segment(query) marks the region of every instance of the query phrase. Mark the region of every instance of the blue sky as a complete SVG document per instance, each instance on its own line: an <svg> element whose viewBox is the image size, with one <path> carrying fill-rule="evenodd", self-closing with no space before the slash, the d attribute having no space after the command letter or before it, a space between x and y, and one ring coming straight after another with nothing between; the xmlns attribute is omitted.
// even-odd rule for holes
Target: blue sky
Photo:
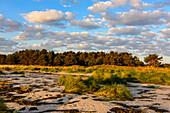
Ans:
<svg viewBox="0 0 170 113"><path fill-rule="evenodd" d="M103 51L108 52L112 51L123 52L128 52L138 56L142 59L149 54L155 53L159 55L164 57L164 62L170 63L170 0L0 0L0 54L7 54L11 53L25 49L43 49L52 50L56 52L73 51Z"/></svg>

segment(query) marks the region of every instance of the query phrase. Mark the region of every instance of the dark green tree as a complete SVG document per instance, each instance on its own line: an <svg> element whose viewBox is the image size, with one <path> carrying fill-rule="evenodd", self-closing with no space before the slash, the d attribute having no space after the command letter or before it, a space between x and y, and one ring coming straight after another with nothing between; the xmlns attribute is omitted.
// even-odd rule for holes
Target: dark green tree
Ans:
<svg viewBox="0 0 170 113"><path fill-rule="evenodd" d="M6 64L6 60L5 62L6 59L6 55L0 54L0 64Z"/></svg>
<svg viewBox="0 0 170 113"><path fill-rule="evenodd" d="M155 54L149 54L149 56L145 57L144 56L144 60L148 65L152 66L157 67L161 65L161 62L159 61L162 61L163 57L159 57L159 55Z"/></svg>

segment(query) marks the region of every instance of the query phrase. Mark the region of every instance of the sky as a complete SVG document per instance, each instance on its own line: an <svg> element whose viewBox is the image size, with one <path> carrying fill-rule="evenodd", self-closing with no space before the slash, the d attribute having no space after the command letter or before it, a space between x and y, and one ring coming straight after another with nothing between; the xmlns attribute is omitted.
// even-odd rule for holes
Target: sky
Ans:
<svg viewBox="0 0 170 113"><path fill-rule="evenodd" d="M0 0L0 54L9 54L18 51L26 49L43 49L52 50L56 52L75 51L73 52L83 51L81 52L101 51L108 52L112 51L119 52L127 52L137 56L142 60L147 56L155 53L163 57L163 63L170 63L170 0Z"/></svg>

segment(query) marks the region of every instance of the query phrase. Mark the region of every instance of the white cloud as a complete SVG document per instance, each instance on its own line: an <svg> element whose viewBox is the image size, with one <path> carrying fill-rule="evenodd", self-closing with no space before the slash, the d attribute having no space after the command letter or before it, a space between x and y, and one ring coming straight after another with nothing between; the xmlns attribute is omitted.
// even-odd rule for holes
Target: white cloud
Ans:
<svg viewBox="0 0 170 113"><path fill-rule="evenodd" d="M128 26L126 27L114 27L109 29L109 32L113 32L117 35L137 35L144 31L145 31L149 30L145 28L137 28L133 26Z"/></svg>
<svg viewBox="0 0 170 113"><path fill-rule="evenodd" d="M166 27L170 28L170 21L166 26Z"/></svg>
<svg viewBox="0 0 170 113"><path fill-rule="evenodd" d="M53 31L55 32L51 31L48 31L48 37L53 39L56 40L64 40L70 36L70 34L64 31L58 32L60 31Z"/></svg>
<svg viewBox="0 0 170 113"><path fill-rule="evenodd" d="M102 13L102 15L101 16L103 21L108 21L111 26L118 25L124 25L135 26L135 25L139 26L146 25L157 24L157 25L161 24L165 24L167 22L165 18L166 15L167 17L167 12L159 10L156 10L152 12L150 11L139 11L132 9L130 11L121 13L121 12L115 14L107 13Z"/></svg>
<svg viewBox="0 0 170 113"><path fill-rule="evenodd" d="M68 15L64 18L67 20L73 20L75 18L75 14L74 16L71 12L66 12L65 15Z"/></svg>
<svg viewBox="0 0 170 113"><path fill-rule="evenodd" d="M1 13L0 16L0 21L4 20L5 18Z"/></svg>
<svg viewBox="0 0 170 113"><path fill-rule="evenodd" d="M141 34L145 37L152 38L158 35L156 33L151 31L152 32L141 32Z"/></svg>
<svg viewBox="0 0 170 113"><path fill-rule="evenodd" d="M0 36L0 47L7 47L9 50L9 46L10 47L17 45L18 43L11 40L7 39L4 37Z"/></svg>
<svg viewBox="0 0 170 113"><path fill-rule="evenodd" d="M13 38L13 39L17 41L22 40L33 40L42 39L46 37L47 37L46 30L46 29L41 26L37 25L34 26L30 25L24 24L24 28L23 26L24 31L23 31L18 34L20 35Z"/></svg>
<svg viewBox="0 0 170 113"><path fill-rule="evenodd" d="M70 22L72 26L78 26L84 29L90 30L88 29L94 29L101 28L101 23L100 22L96 23L98 22L91 22L87 20L84 20L80 21L82 20L75 21L77 20L73 20Z"/></svg>
<svg viewBox="0 0 170 113"><path fill-rule="evenodd" d="M80 4L79 0L32 0L35 1L39 2L42 1L60 1L62 3L68 3L72 5L76 5Z"/></svg>
<svg viewBox="0 0 170 113"><path fill-rule="evenodd" d="M106 11L109 7L110 9L112 5L112 2L111 1L107 1L105 2L100 2L93 4L94 5L87 8L87 9L95 14L97 14L97 13Z"/></svg>
<svg viewBox="0 0 170 113"><path fill-rule="evenodd" d="M164 29L159 32L163 33L159 35L161 38L170 39L170 29Z"/></svg>
<svg viewBox="0 0 170 113"><path fill-rule="evenodd" d="M110 0L112 1L98 2L94 4L92 4L94 5L87 8L87 9L93 13L95 14L100 13L106 11L108 10L106 9L113 9L118 7L122 5L125 5L127 1L128 0Z"/></svg>
<svg viewBox="0 0 170 113"><path fill-rule="evenodd" d="M71 7L71 5L63 5L63 7Z"/></svg>
<svg viewBox="0 0 170 113"><path fill-rule="evenodd" d="M30 47L36 49L40 49L45 48L49 50L49 49L53 49L59 47L63 47L66 45L61 41L54 41L48 40L43 43L38 44L34 44L28 47Z"/></svg>
<svg viewBox="0 0 170 113"><path fill-rule="evenodd" d="M140 1L142 0L130 0L129 2L129 6L130 4L133 8L142 10L146 8L147 7L151 7L153 5L145 2Z"/></svg>
<svg viewBox="0 0 170 113"><path fill-rule="evenodd" d="M22 23L19 22L14 20L15 21L7 19L1 14L0 15L0 32L9 32L22 31Z"/></svg>
<svg viewBox="0 0 170 113"><path fill-rule="evenodd" d="M75 16L70 12L63 13L62 11L58 11L53 9L49 10L43 11L35 11L25 14L21 14L25 19L26 20L31 23L44 24L44 25L53 26L62 27L60 28L65 27L65 24L62 22L65 21L69 21L75 18Z"/></svg>
<svg viewBox="0 0 170 113"><path fill-rule="evenodd" d="M73 46L67 46L67 49L71 49L80 50L95 50L93 47L93 45L88 43L82 43L80 44L76 44Z"/></svg>
<svg viewBox="0 0 170 113"><path fill-rule="evenodd" d="M162 1L159 2L154 2L152 6L154 8L160 8L166 6L170 6L170 1L165 2L167 1L164 2Z"/></svg>

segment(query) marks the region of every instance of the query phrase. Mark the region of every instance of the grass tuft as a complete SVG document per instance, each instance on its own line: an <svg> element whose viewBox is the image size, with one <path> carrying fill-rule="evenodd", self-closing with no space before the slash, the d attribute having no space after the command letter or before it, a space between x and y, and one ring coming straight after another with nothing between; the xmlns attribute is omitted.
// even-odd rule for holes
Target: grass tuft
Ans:
<svg viewBox="0 0 170 113"><path fill-rule="evenodd" d="M132 97L129 91L125 86L119 85L113 84L115 85L105 86L104 87L100 89L96 92L94 94L102 96L113 99L114 100L131 100Z"/></svg>
<svg viewBox="0 0 170 113"><path fill-rule="evenodd" d="M4 72L0 70L0 75L2 74L6 74Z"/></svg>

